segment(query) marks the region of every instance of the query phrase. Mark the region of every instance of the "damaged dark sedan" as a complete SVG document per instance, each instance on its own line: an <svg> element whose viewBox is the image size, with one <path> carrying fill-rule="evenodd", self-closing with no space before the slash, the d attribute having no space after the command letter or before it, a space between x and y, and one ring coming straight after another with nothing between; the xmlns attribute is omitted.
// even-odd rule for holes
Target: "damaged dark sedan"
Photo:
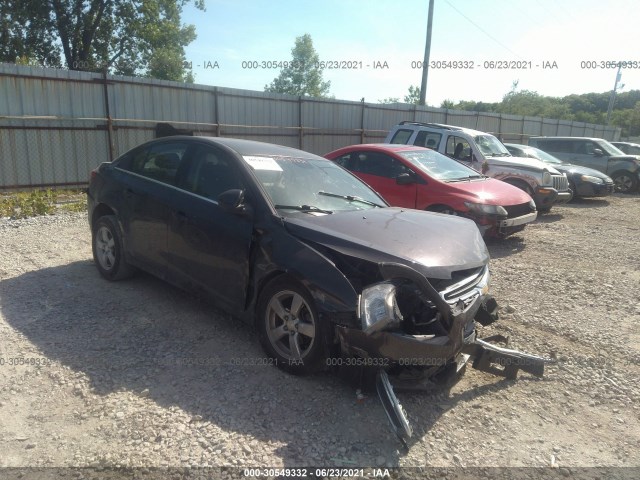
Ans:
<svg viewBox="0 0 640 480"><path fill-rule="evenodd" d="M475 223L468 219L416 210L388 207L384 200L355 176L329 160L292 148L239 139L175 136L148 142L93 170L88 191L88 205L94 259L101 276L113 281L128 277L139 267L186 290L212 298L219 307L256 326L264 350L277 366L297 375L347 364L375 371L377 389L394 429L403 441L411 435L411 429L392 389L393 379L454 378L470 360L475 368L514 378L519 369L540 376L543 372L545 359L516 352L476 338L476 321L485 325L496 319L497 304L489 294L488 250Z"/></svg>

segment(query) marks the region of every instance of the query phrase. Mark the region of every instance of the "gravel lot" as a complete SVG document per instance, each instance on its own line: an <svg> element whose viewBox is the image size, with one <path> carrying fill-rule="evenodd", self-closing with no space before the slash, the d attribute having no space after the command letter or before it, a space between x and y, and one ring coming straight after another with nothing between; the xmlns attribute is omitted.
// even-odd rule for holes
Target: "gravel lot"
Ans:
<svg viewBox="0 0 640 480"><path fill-rule="evenodd" d="M398 394L413 423L415 441L405 453L391 432L376 396L357 403L354 386L329 373L303 378L291 376L269 366L245 364L264 357L253 330L181 291L143 273L125 282L109 283L100 277L92 262L89 231L85 214L67 214L16 221L0 220L0 466L241 466L245 467L464 466L555 466L565 473L582 466L640 466L640 197L615 195L607 199L589 200L555 208L520 234L503 241L491 241L493 292L501 308L501 320L480 333L508 335L515 348L559 359L540 380L525 374L512 382L469 369L462 381L449 391Z"/></svg>

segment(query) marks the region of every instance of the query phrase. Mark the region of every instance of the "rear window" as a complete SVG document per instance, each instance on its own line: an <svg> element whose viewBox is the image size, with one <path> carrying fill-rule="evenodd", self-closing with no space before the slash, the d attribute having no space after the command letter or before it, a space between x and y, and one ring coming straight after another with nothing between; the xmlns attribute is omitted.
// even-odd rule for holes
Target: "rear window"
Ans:
<svg viewBox="0 0 640 480"><path fill-rule="evenodd" d="M408 144L410 138L413 133L413 130L405 129L399 129L394 135L392 138L390 143L395 144Z"/></svg>

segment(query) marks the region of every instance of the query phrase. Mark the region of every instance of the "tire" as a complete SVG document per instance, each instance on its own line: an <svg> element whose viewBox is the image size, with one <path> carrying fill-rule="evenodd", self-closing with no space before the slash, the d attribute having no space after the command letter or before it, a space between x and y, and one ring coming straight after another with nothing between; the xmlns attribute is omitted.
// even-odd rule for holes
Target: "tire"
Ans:
<svg viewBox="0 0 640 480"><path fill-rule="evenodd" d="M98 270L103 277L108 280L113 281L121 280L130 277L135 272L135 268L128 264L124 259L122 237L115 215L107 215L99 218L95 221L92 233L92 248L94 261Z"/></svg>
<svg viewBox="0 0 640 480"><path fill-rule="evenodd" d="M324 369L327 349L325 342L325 329L319 316L313 298L303 287L288 277L284 276L277 278L265 286L259 297L256 312L256 325L262 346L267 355L276 362L278 367L290 373L302 375L318 371Z"/></svg>
<svg viewBox="0 0 640 480"><path fill-rule="evenodd" d="M638 178L632 173L624 170L615 172L611 175L615 185L615 191L623 193L631 193L637 190L638 184Z"/></svg>
<svg viewBox="0 0 640 480"><path fill-rule="evenodd" d="M569 189L571 190L572 194L571 198L568 203L573 201L577 199L578 198L577 191L575 184L573 181L569 181Z"/></svg>

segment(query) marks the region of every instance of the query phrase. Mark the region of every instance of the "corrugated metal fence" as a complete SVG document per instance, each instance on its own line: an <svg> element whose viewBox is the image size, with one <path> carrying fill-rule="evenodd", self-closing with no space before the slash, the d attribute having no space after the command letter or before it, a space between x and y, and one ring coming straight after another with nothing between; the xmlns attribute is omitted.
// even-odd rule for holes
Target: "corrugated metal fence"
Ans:
<svg viewBox="0 0 640 480"><path fill-rule="evenodd" d="M203 135L246 138L297 147L320 155L349 144L382 141L391 127L403 120L444 123L473 128L499 135L506 141L525 141L529 136L546 135L590 136L611 139L619 139L620 129L578 122L512 115L471 112L398 104L388 105L291 96L243 90L138 78L0 64L0 189L85 185L90 170L100 163L116 157L136 145L154 137L157 123L162 122Z"/></svg>

